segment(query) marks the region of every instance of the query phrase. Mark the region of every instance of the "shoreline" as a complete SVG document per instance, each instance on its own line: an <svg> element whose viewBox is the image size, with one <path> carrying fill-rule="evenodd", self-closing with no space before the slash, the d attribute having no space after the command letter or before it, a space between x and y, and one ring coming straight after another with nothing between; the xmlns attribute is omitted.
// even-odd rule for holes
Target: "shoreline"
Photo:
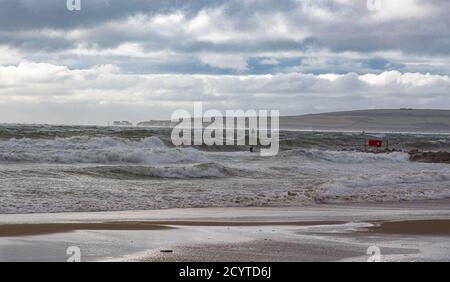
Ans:
<svg viewBox="0 0 450 282"><path fill-rule="evenodd" d="M42 224L12 224L0 225L0 238L5 237L20 237L44 235L51 235L61 233L69 233L79 231L141 231L180 229L180 227L256 227L279 226L288 227L303 227L326 226L351 224L353 222L333 221L311 221L293 222L289 221L283 222L219 222L197 221L129 221L127 222L112 222L90 223L64 223ZM381 221L370 221L364 222L372 226L362 228L358 232L365 233L403 235L423 235L450 236L450 219L430 219L426 220Z"/></svg>
<svg viewBox="0 0 450 282"><path fill-rule="evenodd" d="M450 219L445 220L443 219L438 219L434 220L417 220L395 221L390 221L373 223L375 226L368 227L366 232L370 233L381 234L406 235L442 236L450 236Z"/></svg>
<svg viewBox="0 0 450 282"><path fill-rule="evenodd" d="M131 213L136 214L145 214L175 211L226 210L236 209L255 210L274 209L289 210L319 208L349 208L366 207L377 208L401 209L409 207L420 207L434 209L440 209L448 204L450 206L450 198L442 198L440 199L409 200L391 201L343 202L331 202L309 203L298 205L278 205L256 206L222 206L200 207L172 208L151 209L121 210L82 211L50 212L7 213L0 213L0 225L4 219L12 217L23 218L30 217L42 217L54 215L58 216L65 215L76 215L80 216L87 215L100 215L127 214Z"/></svg>
<svg viewBox="0 0 450 282"><path fill-rule="evenodd" d="M413 203L382 203L343 205L322 205L305 207L261 208L214 208L86 213L7 215L0 215L0 261L66 261L66 246L79 246L83 254L83 261L340 261L344 260L363 261L367 259L366 250L371 246L380 246L386 261L423 260L441 260L450 261L450 201L430 201Z"/></svg>
<svg viewBox="0 0 450 282"><path fill-rule="evenodd" d="M112 222L90 223L61 223L39 224L10 224L0 225L0 237L7 237L47 235L80 231L145 231L156 230L175 229L179 227L193 226L198 227L251 227L274 226L321 226L345 224L349 222L333 221L312 221L292 222L288 221L284 222L224 222L196 221L129 221L127 222Z"/></svg>

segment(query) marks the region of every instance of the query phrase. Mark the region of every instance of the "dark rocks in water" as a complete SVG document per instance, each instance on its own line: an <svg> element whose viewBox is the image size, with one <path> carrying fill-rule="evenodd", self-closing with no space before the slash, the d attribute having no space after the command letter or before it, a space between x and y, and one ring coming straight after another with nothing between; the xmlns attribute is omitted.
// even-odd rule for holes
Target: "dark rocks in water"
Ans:
<svg viewBox="0 0 450 282"><path fill-rule="evenodd" d="M413 150L409 152L411 162L412 161L428 163L446 163L450 164L450 152L420 152L417 150Z"/></svg>
<svg viewBox="0 0 450 282"><path fill-rule="evenodd" d="M173 250L162 250L159 252L164 253L173 253Z"/></svg>

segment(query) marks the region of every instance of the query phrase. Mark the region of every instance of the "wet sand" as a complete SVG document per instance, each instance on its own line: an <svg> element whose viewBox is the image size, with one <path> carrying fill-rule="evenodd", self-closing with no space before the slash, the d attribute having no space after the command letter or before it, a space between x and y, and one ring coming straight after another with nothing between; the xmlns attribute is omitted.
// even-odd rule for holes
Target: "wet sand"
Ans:
<svg viewBox="0 0 450 282"><path fill-rule="evenodd" d="M0 237L32 236L41 235L72 232L84 230L99 231L142 231L172 229L183 226L212 227L247 227L270 226L316 226L339 225L349 223L340 221L312 221L292 222L288 221L284 222L218 222L196 221L165 221L143 222L131 221L127 222L81 223L64 223L42 224L14 224L0 225ZM395 222L367 222L374 225L360 232L366 232L382 234L424 235L437 235L450 236L450 219L448 220L415 220Z"/></svg>
<svg viewBox="0 0 450 282"><path fill-rule="evenodd" d="M328 225L344 224L346 222L318 221L290 222L222 222L192 221L166 221L144 222L128 221L130 222L115 222L93 223L63 223L41 224L14 224L0 225L0 237L30 236L63 233L85 230L98 231L141 231L156 230L173 229L173 226L190 226L217 227L256 226L305 226Z"/></svg>
<svg viewBox="0 0 450 282"><path fill-rule="evenodd" d="M82 251L82 261L364 261L368 260L367 249L374 245L381 249L384 261L450 261L450 206L448 201L433 202L354 205L323 205L307 207L179 209L167 210L125 212L46 214L14 215L0 215L0 261L63 261L67 259L66 250L68 246L78 246Z"/></svg>
<svg viewBox="0 0 450 282"><path fill-rule="evenodd" d="M372 227L368 228L369 232L383 234L389 234L412 235L425 235L446 236L450 236L450 219L448 220L414 220L398 222L385 222L379 223Z"/></svg>
<svg viewBox="0 0 450 282"><path fill-rule="evenodd" d="M113 231L113 230L118 231L157 230L170 229L171 227L149 222L124 222L122 223L66 223L40 224L16 224L0 225L0 237L34 236L39 235L44 235L62 233L85 230L91 230L104 231L108 230Z"/></svg>

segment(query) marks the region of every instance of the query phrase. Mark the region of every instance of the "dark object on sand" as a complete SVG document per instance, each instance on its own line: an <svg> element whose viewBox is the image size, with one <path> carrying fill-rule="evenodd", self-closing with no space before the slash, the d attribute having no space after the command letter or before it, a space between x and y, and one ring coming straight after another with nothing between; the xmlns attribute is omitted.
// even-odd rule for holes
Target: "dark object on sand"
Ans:
<svg viewBox="0 0 450 282"><path fill-rule="evenodd" d="M450 164L450 153L448 152L420 152L417 150L413 150L409 152L411 162L412 161L428 163L446 163Z"/></svg>
<svg viewBox="0 0 450 282"><path fill-rule="evenodd" d="M159 252L164 253L173 253L173 250L162 250Z"/></svg>

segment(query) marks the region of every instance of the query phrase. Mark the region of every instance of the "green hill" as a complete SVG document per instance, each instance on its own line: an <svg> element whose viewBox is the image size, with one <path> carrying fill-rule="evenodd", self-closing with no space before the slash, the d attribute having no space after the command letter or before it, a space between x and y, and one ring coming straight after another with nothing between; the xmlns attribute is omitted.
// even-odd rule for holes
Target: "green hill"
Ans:
<svg viewBox="0 0 450 282"><path fill-rule="evenodd" d="M280 129L317 130L334 130L357 131L403 132L445 133L450 133L450 110L423 110L401 109L395 110L368 110L315 114L298 116L280 117Z"/></svg>

